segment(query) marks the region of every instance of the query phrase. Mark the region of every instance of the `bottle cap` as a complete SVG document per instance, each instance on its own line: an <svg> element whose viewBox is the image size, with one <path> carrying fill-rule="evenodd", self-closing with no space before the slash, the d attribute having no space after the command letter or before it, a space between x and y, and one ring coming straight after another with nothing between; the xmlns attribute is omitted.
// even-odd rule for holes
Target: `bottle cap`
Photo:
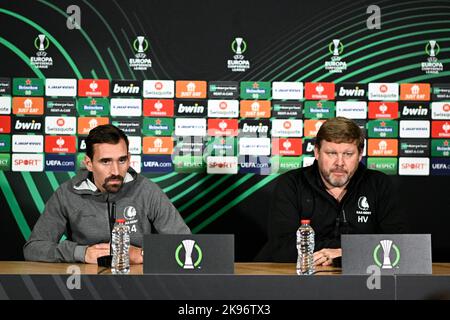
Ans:
<svg viewBox="0 0 450 320"><path fill-rule="evenodd" d="M116 219L116 223L125 223L125 219Z"/></svg>
<svg viewBox="0 0 450 320"><path fill-rule="evenodd" d="M308 224L309 225L310 224L310 220L308 219L302 219L301 222L302 226L304 224Z"/></svg>

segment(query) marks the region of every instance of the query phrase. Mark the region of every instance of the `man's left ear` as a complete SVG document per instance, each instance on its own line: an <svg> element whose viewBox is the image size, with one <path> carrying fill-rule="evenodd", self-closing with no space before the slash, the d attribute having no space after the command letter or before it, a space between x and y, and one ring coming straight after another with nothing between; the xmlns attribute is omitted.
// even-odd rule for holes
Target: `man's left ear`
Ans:
<svg viewBox="0 0 450 320"><path fill-rule="evenodd" d="M92 172L92 162L90 158L86 155L84 159L84 162L87 170L91 172Z"/></svg>

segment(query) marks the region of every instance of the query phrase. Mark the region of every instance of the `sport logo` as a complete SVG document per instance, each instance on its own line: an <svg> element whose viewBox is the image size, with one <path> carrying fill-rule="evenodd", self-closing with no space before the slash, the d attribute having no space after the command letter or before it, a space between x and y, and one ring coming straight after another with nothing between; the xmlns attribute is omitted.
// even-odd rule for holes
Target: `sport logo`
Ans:
<svg viewBox="0 0 450 320"><path fill-rule="evenodd" d="M12 171L21 171L40 172L44 170L44 159L43 154L30 154L12 153Z"/></svg>
<svg viewBox="0 0 450 320"><path fill-rule="evenodd" d="M177 263L181 268L186 269L190 269L199 268L201 262L203 258L203 254L201 249L197 243L193 240L186 239L182 241L176 249L175 254L175 258ZM184 258L181 253L184 250Z"/></svg>

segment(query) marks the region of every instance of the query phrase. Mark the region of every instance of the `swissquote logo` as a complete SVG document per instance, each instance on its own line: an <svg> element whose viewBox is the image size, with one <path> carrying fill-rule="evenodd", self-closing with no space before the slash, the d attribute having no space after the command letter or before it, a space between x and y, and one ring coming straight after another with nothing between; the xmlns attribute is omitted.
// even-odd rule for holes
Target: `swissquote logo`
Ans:
<svg viewBox="0 0 450 320"><path fill-rule="evenodd" d="M173 98L175 94L175 82L172 80L143 80L143 98Z"/></svg>

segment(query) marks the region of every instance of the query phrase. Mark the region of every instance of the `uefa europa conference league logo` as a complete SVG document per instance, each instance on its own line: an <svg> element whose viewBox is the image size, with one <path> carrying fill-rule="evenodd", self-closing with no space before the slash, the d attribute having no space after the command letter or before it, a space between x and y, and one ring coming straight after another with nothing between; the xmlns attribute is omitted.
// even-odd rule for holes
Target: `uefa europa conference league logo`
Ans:
<svg viewBox="0 0 450 320"><path fill-rule="evenodd" d="M231 45L231 47L232 51L236 54L233 56L233 60L229 59L227 62L228 69L229 69L233 72L244 72L250 68L250 64L249 60L245 60L245 58L243 54L247 49L247 44L243 38L241 37L236 37L233 41Z"/></svg>
<svg viewBox="0 0 450 320"><path fill-rule="evenodd" d="M437 74L443 71L443 63L438 61L437 56L438 55L440 51L440 47L436 40L429 40L425 47L425 51L428 56L427 61L421 63L422 71L426 73L427 74Z"/></svg>
<svg viewBox="0 0 450 320"><path fill-rule="evenodd" d="M148 50L149 44L147 38L146 40L144 36L137 36L133 43L133 48L135 51L135 57L129 59L129 67L136 71L146 71L147 69L152 67L152 62L150 58L147 58L147 56L145 52Z"/></svg>
<svg viewBox="0 0 450 320"><path fill-rule="evenodd" d="M187 240L182 241L176 249L175 254L175 258L178 265L184 269L189 269L200 268L199 266L202 260L203 256L202 250L194 240ZM183 248L185 253L184 258L184 262L182 261L181 252ZM195 261L194 263L193 257L193 253L196 257ZM195 248L195 255L194 253Z"/></svg>
<svg viewBox="0 0 450 320"><path fill-rule="evenodd" d="M341 56L343 52L344 48L344 46L342 42L338 39L333 39L331 43L329 44L328 48L330 53L332 54L331 61L326 61L325 64L325 69L329 71L331 73L341 73L347 69L347 65L345 61L341 61Z"/></svg>
<svg viewBox="0 0 450 320"><path fill-rule="evenodd" d="M392 240L381 240L379 244L374 248L373 255L374 261L378 267L380 267L383 269L391 269L397 266L400 260L400 249L394 244ZM395 255L395 259L391 259L391 254L393 251ZM382 248L382 256L380 253L380 248ZM383 261L381 264L381 256Z"/></svg>
<svg viewBox="0 0 450 320"><path fill-rule="evenodd" d="M36 68L43 69L47 69L53 65L53 61L52 57L48 56L47 52L45 51L49 48L50 43L49 39L43 34L39 34L35 39L34 44L35 48L39 51L36 52L36 56L34 56L30 57L30 63L36 67Z"/></svg>

